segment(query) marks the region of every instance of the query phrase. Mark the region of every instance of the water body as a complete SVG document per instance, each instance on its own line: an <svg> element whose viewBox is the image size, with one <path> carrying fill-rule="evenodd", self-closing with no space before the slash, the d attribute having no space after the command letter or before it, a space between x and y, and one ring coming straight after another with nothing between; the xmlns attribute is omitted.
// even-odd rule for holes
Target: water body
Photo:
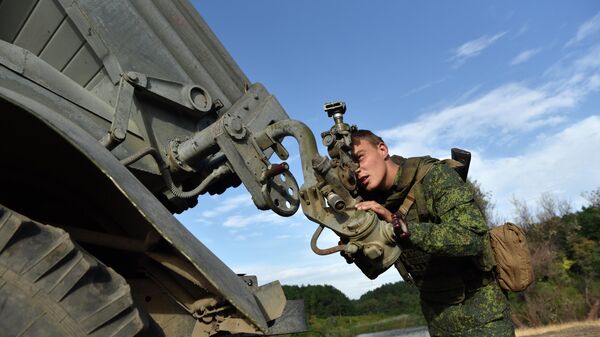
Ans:
<svg viewBox="0 0 600 337"><path fill-rule="evenodd" d="M374 333L360 334L355 337L430 337L426 326L421 327L416 327L404 329L392 330Z"/></svg>

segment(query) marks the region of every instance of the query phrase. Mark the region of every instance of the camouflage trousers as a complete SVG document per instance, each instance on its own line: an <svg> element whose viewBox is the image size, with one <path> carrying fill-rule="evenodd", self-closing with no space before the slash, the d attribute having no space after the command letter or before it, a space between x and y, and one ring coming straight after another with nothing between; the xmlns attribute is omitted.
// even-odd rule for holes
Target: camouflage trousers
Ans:
<svg viewBox="0 0 600 337"><path fill-rule="evenodd" d="M464 301L458 304L450 305L421 301L421 305L423 313L428 323L429 333L431 337L443 336L472 337L494 337L515 336L514 326L510 318L510 311L508 301L506 297L496 282L491 283L478 289L471 293L467 293Z"/></svg>

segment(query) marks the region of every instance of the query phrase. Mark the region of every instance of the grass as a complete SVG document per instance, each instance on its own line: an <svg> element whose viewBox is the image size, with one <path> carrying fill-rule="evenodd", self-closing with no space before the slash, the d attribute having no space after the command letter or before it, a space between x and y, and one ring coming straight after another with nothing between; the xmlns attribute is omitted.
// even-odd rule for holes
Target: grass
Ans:
<svg viewBox="0 0 600 337"><path fill-rule="evenodd" d="M427 325L421 316L407 315L390 316L378 314L369 314L371 315L349 316L335 316L324 318L313 316L309 317L309 325L310 329L308 332L294 335L285 335L296 337L353 337L359 334L408 328L418 326ZM539 327L525 328L516 330L516 337L570 337L574 336L585 337L600 336L600 320L589 321L571 322L560 324L550 325Z"/></svg>
<svg viewBox="0 0 600 337"><path fill-rule="evenodd" d="M389 330L402 329L425 324L425 321L420 317L409 315L388 316L384 315L370 314L372 315L348 316L342 316L323 318L312 316L309 319L309 332L292 336L297 337L312 337L316 336L331 337L352 337L364 333L377 332Z"/></svg>

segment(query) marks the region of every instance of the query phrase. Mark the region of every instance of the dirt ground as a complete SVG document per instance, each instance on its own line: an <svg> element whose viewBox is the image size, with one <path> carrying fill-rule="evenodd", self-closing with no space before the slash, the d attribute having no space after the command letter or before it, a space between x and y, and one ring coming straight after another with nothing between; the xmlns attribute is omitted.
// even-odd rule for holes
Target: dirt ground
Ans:
<svg viewBox="0 0 600 337"><path fill-rule="evenodd" d="M516 333L517 337L593 337L600 336L600 319L595 321L577 322L555 325L538 328L519 329Z"/></svg>

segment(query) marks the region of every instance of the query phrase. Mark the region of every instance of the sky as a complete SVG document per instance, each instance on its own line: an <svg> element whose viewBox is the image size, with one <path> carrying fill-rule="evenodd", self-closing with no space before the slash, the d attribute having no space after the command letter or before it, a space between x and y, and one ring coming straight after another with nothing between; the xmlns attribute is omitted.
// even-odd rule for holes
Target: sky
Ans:
<svg viewBox="0 0 600 337"><path fill-rule="evenodd" d="M383 137L392 152L406 157L426 155L447 159L453 146L471 151L473 156L469 173L492 198L497 222L512 220L516 215L510 200L517 198L534 210L542 195L551 195L570 204L574 211L587 204L581 193L600 188L600 1L475 1L309 0L301 1L259 0L255 1L203 0L192 3L252 82L260 82L279 100L291 118L303 121L318 135L333 124L322 110L323 103L341 100L347 103L346 121L377 133ZM310 250L310 238L317 225L306 219L301 211L286 219L268 211L256 210L247 191L241 187L217 196L201 196L197 207L177 216L185 226L236 272L257 275L261 285L279 279L284 285L331 284L353 299L383 284L401 280L398 272L393 268L371 281L353 265L347 265L340 255L318 256ZM285 142L292 156L288 161L300 185L299 159L293 142ZM318 242L321 248L337 245L337 237L327 230Z"/></svg>

